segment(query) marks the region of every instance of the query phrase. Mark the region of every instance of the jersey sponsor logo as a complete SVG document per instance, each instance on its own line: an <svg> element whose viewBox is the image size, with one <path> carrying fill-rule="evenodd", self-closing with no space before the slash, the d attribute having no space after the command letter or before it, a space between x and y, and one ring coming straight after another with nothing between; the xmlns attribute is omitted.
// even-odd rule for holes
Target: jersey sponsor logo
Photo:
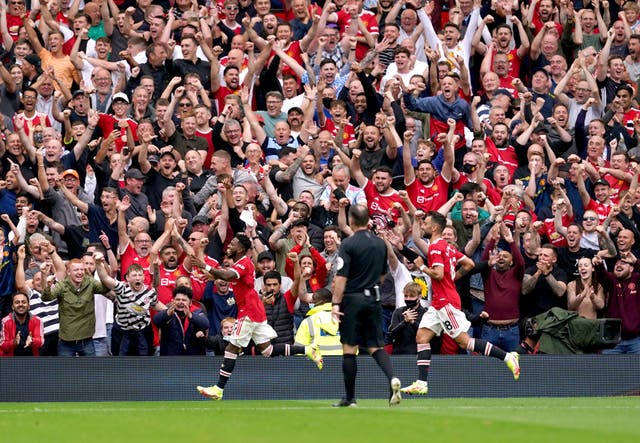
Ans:
<svg viewBox="0 0 640 443"><path fill-rule="evenodd" d="M170 286L171 284L175 284L175 279L161 278L160 281L160 285L163 286Z"/></svg>
<svg viewBox="0 0 640 443"><path fill-rule="evenodd" d="M337 270L341 270L343 268L344 264L344 262L342 258L340 257L338 257L336 263Z"/></svg>

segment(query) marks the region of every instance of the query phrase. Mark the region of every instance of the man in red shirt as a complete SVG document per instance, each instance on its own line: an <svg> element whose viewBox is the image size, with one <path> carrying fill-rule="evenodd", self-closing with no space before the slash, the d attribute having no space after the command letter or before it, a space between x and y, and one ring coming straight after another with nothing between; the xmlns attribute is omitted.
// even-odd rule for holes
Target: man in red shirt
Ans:
<svg viewBox="0 0 640 443"><path fill-rule="evenodd" d="M403 156L404 178L405 187L411 201L416 208L427 212L433 210L437 210L447 202L449 186L451 179L454 158L453 147L453 143L446 141L443 146L444 152L444 162L440 174L429 160L424 159L419 161L415 171L412 165L412 156L410 144L413 137L413 131L405 131L404 138ZM455 126L455 121L449 118L450 132Z"/></svg>
<svg viewBox="0 0 640 443"><path fill-rule="evenodd" d="M597 213L600 225L604 222L613 206L610 196L611 190L610 183L603 179L598 179L593 186L593 193L596 199L592 199L586 188L583 175L581 173L576 176L577 182L577 188L585 210L592 210ZM582 173L585 169L585 165L581 163L580 168Z"/></svg>
<svg viewBox="0 0 640 443"><path fill-rule="evenodd" d="M443 331L457 342L461 348L487 356L502 359L513 373L515 380L519 378L519 370L518 354L514 352L508 353L484 340L471 338L466 331L472 326L461 309L461 300L455 286L455 280L469 272L474 266L474 262L441 237L447 221L444 215L433 211L428 213L423 225L424 233L430 241L428 248L428 265L420 264L419 269L431 277L433 293L432 304L421 320L416 338L417 348L417 362L419 374L418 380L400 391L409 394L425 395L428 391L427 380L431 356L430 340ZM456 271L458 263L462 267Z"/></svg>
<svg viewBox="0 0 640 443"><path fill-rule="evenodd" d="M353 20L359 20L367 30L369 35L365 36L359 28L357 33L356 60L359 61L363 59L369 49L373 47L378 38L379 30L377 18L375 14L367 10L363 10L364 0L348 0L346 7L336 12L330 14L328 21L337 23L339 27L342 36Z"/></svg>
<svg viewBox="0 0 640 443"><path fill-rule="evenodd" d="M399 215L397 209L395 209L394 204L398 203L407 211L407 206L399 195L397 191L391 187L392 179L392 172L390 168L386 166L379 166L374 169L370 180L365 176L360 168L360 159L361 151L354 148L351 169L352 175L362 189L363 188L368 203L369 213L375 223L379 218L385 218L396 221ZM379 226L384 229L387 226Z"/></svg>
<svg viewBox="0 0 640 443"><path fill-rule="evenodd" d="M237 358L241 351L253 340L258 350L266 357L285 355L305 354L317 364L318 368L322 370L323 362L322 357L315 346L305 346L281 344L273 346L270 341L278 336L268 323L264 306L259 295L254 288L255 275L253 262L248 254L252 246L252 242L245 234L239 233L232 239L227 248L226 255L235 261L231 268L205 268L211 279L221 279L230 282L231 289L234 293L238 311L238 318L226 349L217 384L210 387L197 386L197 390L204 396L216 400L222 399L224 389L234 369Z"/></svg>

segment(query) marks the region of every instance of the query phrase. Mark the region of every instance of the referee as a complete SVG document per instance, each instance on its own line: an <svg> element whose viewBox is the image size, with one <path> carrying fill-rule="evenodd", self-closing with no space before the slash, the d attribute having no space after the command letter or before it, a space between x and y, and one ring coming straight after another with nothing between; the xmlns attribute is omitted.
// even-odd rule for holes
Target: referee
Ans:
<svg viewBox="0 0 640 443"><path fill-rule="evenodd" d="M359 346L365 346L388 378L391 390L389 404L396 405L401 401L400 380L394 376L392 364L388 354L383 349L382 313L379 283L387 271L387 250L384 242L368 230L369 216L367 206L358 204L350 207L349 214L349 222L354 234L342 242L339 252L332 305L332 319L336 322L340 321L340 332L343 349L343 372L345 388L345 398L332 406L341 407L357 407L355 396L355 385L357 370L356 355Z"/></svg>

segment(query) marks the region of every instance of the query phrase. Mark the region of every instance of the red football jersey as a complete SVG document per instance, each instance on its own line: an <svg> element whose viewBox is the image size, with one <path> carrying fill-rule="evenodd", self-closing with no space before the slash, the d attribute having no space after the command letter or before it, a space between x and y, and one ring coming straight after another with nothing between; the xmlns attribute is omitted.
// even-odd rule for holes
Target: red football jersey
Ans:
<svg viewBox="0 0 640 443"><path fill-rule="evenodd" d="M190 273L190 279L192 287L193 295L193 299L197 301L201 300L207 283L208 281L205 275L204 271L197 267L193 266ZM205 255L204 260L205 264L210 266L213 268L220 268L219 262L214 259L210 257Z"/></svg>
<svg viewBox="0 0 640 443"><path fill-rule="evenodd" d="M440 309L449 304L458 309L461 309L461 300L454 283L457 263L466 256L441 237L429 245L428 254L428 267L444 266L444 275L441 280L431 279L433 292L432 306L436 309Z"/></svg>
<svg viewBox="0 0 640 443"><path fill-rule="evenodd" d="M371 180L367 180L364 188L363 188L368 204L370 216L376 213L381 213L389 216L393 211L393 217L394 221L397 220L398 215L396 210L392 211L393 207L392 204L396 202L400 203L406 210L408 209L396 190L392 189L386 194L380 194Z"/></svg>
<svg viewBox="0 0 640 443"><path fill-rule="evenodd" d="M612 204L604 204L591 199L585 210L592 210L596 212L598 216L599 222L601 225L607 217L612 208Z"/></svg>
<svg viewBox="0 0 640 443"><path fill-rule="evenodd" d="M237 273L237 278L230 281L231 290L234 292L236 303L238 307L238 319L247 317L254 322L262 322L267 320L263 304L254 288L255 275L253 261L246 255L234 263L230 269Z"/></svg>
<svg viewBox="0 0 640 443"><path fill-rule="evenodd" d="M167 270L162 263L159 267L159 285L157 289L158 295L158 300L166 305L173 299L173 290L176 286L176 280L179 276L186 275L184 269L180 265L174 270Z"/></svg>
<svg viewBox="0 0 640 443"><path fill-rule="evenodd" d="M141 257L135 250L132 244L130 242L122 254L121 259L121 269L126 271L133 263L138 264L143 267L144 273L144 284L150 288L152 284L152 278L150 270L149 256Z"/></svg>
<svg viewBox="0 0 640 443"><path fill-rule="evenodd" d="M406 186L406 190L414 206L426 213L432 210L437 210L447 202L448 198L448 194L449 184L441 175L437 175L430 186L424 185L421 181L416 178L409 184Z"/></svg>

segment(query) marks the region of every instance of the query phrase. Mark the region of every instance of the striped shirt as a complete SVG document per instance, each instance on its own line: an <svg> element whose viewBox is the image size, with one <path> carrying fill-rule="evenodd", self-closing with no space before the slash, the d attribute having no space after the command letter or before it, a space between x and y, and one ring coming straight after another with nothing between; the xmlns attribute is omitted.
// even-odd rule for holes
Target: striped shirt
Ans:
<svg viewBox="0 0 640 443"><path fill-rule="evenodd" d="M43 332L44 336L59 330L58 300L56 299L46 302L42 301L41 294L32 288L29 295L30 311L31 314L39 317L42 322L44 331Z"/></svg>
<svg viewBox="0 0 640 443"><path fill-rule="evenodd" d="M118 281L114 289L116 297L116 323L124 330L135 331L139 331L150 325L150 307L155 305L158 301L156 290L146 286L142 291L135 293L128 284Z"/></svg>

